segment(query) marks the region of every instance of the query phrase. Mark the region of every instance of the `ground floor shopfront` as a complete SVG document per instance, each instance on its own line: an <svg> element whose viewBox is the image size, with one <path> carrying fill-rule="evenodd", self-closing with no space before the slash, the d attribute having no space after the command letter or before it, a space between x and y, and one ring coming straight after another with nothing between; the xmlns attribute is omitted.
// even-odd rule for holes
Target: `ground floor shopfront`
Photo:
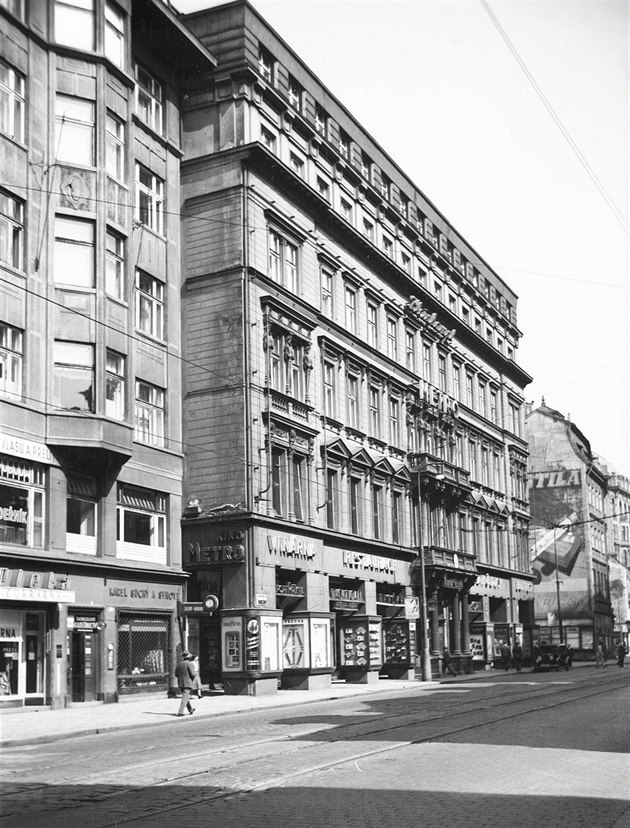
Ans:
<svg viewBox="0 0 630 828"><path fill-rule="evenodd" d="M64 563L63 569L36 567L31 560L4 560L0 573L0 706L49 705L56 708L89 701L113 702L136 694L173 691L175 654L181 646L180 628L177 622L177 607L183 592L183 575L179 574L157 576L153 573L99 570L91 572Z"/></svg>
<svg viewBox="0 0 630 828"><path fill-rule="evenodd" d="M212 684L220 683L228 694L251 694L274 693L279 686L301 690L327 686L334 677L361 684L379 680L379 676L412 677L415 672L415 642L418 605L410 580L412 552L399 549L397 556L388 549L365 541L350 547L313 534L288 534L272 525L246 525L235 522L219 524L193 520L184 526L184 566L191 574L187 599L200 601L209 594L219 597L219 610L211 616L198 615L186 617L188 647L199 653L202 681Z"/></svg>

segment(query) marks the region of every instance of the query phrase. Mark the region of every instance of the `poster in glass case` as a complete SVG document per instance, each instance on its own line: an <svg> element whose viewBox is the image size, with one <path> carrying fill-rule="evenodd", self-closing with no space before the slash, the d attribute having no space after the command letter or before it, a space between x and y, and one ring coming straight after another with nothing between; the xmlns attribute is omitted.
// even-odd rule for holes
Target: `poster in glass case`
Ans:
<svg viewBox="0 0 630 828"><path fill-rule="evenodd" d="M326 668L332 666L330 643L330 619L311 619L311 645L312 667L317 668Z"/></svg>
<svg viewBox="0 0 630 828"><path fill-rule="evenodd" d="M281 618L261 616L260 621L261 625L260 648L260 669L266 672L280 671L282 669L280 665L281 633Z"/></svg>
<svg viewBox="0 0 630 828"><path fill-rule="evenodd" d="M383 624L384 640L384 657L385 663L390 664L409 663L411 658L410 645L411 644L409 622L406 620L390 621Z"/></svg>
<svg viewBox="0 0 630 828"><path fill-rule="evenodd" d="M282 625L282 666L284 670L297 669L302 669L310 666L309 651L308 618L284 618Z"/></svg>

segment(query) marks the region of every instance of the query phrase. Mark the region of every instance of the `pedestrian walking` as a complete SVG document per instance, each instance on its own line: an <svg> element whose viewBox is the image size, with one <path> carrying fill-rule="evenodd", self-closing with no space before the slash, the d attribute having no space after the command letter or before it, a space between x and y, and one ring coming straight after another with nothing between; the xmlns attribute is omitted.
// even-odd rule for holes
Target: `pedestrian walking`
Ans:
<svg viewBox="0 0 630 828"><path fill-rule="evenodd" d="M445 647L443 650L442 665L442 673L445 674L448 672L454 676L459 675L453 666L453 660L448 648Z"/></svg>
<svg viewBox="0 0 630 828"><path fill-rule="evenodd" d="M506 672L509 669L511 660L511 652L509 644L507 641L502 641L499 652L501 657L503 667Z"/></svg>
<svg viewBox="0 0 630 828"><path fill-rule="evenodd" d="M626 652L626 647L624 643L620 642L617 648L617 663L619 667L624 667L624 663Z"/></svg>
<svg viewBox="0 0 630 828"><path fill-rule="evenodd" d="M600 639L597 645L596 652L596 668L602 667L603 669L606 665L606 659L602 639Z"/></svg>
<svg viewBox="0 0 630 828"><path fill-rule="evenodd" d="M183 716L186 709L191 716L195 709L191 706L190 698L191 692L194 686L195 674L192 662L193 655L188 651L184 650L182 653L181 658L176 667L175 673L178 683L179 688L182 693L180 707L177 716Z"/></svg>
<svg viewBox="0 0 630 828"><path fill-rule="evenodd" d="M567 671L572 668L572 663L574 655L574 651L571 645L567 643L566 647L565 662L565 670Z"/></svg>
<svg viewBox="0 0 630 828"><path fill-rule="evenodd" d="M512 649L512 661L516 671L520 673L522 668L523 653L523 649L518 639L516 639L515 643Z"/></svg>
<svg viewBox="0 0 630 828"><path fill-rule="evenodd" d="M199 656L193 653L191 661L193 669L195 673L195 678L193 687L192 691L192 695L196 695L198 699L202 699L203 691L200 676Z"/></svg>

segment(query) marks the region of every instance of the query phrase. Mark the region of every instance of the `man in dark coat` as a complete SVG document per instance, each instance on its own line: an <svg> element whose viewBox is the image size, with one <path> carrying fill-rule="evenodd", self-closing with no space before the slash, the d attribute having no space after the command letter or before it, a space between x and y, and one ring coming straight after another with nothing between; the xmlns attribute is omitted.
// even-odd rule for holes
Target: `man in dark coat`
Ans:
<svg viewBox="0 0 630 828"><path fill-rule="evenodd" d="M184 716L184 712L187 708L189 714L193 715L194 709L190 702L190 698L191 692L194 686L196 676L192 661L193 657L191 653L186 650L182 652L181 661L178 662L175 672L179 688L182 693L178 716Z"/></svg>

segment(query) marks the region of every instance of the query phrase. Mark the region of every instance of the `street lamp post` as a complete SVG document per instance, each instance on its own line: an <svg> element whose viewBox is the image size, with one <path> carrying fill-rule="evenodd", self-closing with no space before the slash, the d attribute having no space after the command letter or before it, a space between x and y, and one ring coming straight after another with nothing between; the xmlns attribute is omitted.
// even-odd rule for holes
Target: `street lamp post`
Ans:
<svg viewBox="0 0 630 828"><path fill-rule="evenodd" d="M422 645L421 668L421 676L423 682L428 682L432 680L432 674L430 650L429 646L428 613L426 587L426 575L424 554L423 537L422 503L421 496L421 475L419 470L418 475L418 533L420 564L421 582L421 633Z"/></svg>
<svg viewBox="0 0 630 828"><path fill-rule="evenodd" d="M557 610L559 629L559 634L560 644L564 643L563 629L561 609L560 588L560 583L558 567L558 560L556 544L556 526L553 527L553 539L554 555L556 579Z"/></svg>

